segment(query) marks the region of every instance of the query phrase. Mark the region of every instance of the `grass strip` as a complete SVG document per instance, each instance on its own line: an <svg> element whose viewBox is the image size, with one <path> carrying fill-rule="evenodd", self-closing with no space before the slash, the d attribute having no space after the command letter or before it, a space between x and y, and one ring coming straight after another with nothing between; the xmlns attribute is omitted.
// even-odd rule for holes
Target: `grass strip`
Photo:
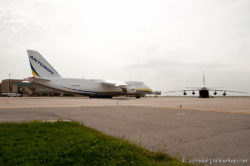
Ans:
<svg viewBox="0 0 250 166"><path fill-rule="evenodd" d="M129 165L140 165L145 166L149 165L180 166L189 166L190 164L181 162L163 153L157 153L151 152L143 148L122 139L116 138L109 136L80 124L77 122L66 122L58 121L53 123L49 122L45 122L33 121L35 122L11 123L0 123L0 165L8 166L9 165L56 165L89 165L93 166L108 165L120 165L124 166Z"/></svg>

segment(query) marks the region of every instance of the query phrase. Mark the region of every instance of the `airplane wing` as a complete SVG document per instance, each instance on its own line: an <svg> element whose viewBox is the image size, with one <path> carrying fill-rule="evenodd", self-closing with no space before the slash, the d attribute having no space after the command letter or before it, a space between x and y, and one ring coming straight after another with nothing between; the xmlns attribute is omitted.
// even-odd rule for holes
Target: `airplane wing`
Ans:
<svg viewBox="0 0 250 166"><path fill-rule="evenodd" d="M192 92L192 95L195 95L195 91L199 91L198 87L197 89L195 88L191 89L186 89L175 91L165 91L165 93L177 93L177 92L181 93L179 92L183 93L184 96L187 95L187 92Z"/></svg>
<svg viewBox="0 0 250 166"><path fill-rule="evenodd" d="M240 93L247 93L249 92L236 91L229 90L217 89L211 89L209 90L216 91L227 92Z"/></svg>
<svg viewBox="0 0 250 166"><path fill-rule="evenodd" d="M111 80L106 80L102 82L102 84L114 86L120 87L124 87L125 85L125 88L128 84L124 82Z"/></svg>
<svg viewBox="0 0 250 166"><path fill-rule="evenodd" d="M165 93L174 93L178 92L191 91L198 91L200 89L195 90L189 89L184 89L184 90L170 91L165 91Z"/></svg>
<svg viewBox="0 0 250 166"><path fill-rule="evenodd" d="M103 85L114 86L121 88L123 91L123 92L127 92L127 88L128 84L125 82L110 80L104 80L102 83Z"/></svg>
<svg viewBox="0 0 250 166"><path fill-rule="evenodd" d="M224 87L208 87L208 90L212 91L223 92L227 92L240 93L247 93L249 92L235 91L231 90L221 89Z"/></svg>

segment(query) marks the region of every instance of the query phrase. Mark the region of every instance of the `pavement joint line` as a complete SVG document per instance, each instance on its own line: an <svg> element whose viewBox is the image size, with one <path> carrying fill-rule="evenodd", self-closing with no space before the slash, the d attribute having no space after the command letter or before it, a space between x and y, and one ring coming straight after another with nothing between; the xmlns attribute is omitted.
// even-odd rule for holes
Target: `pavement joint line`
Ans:
<svg viewBox="0 0 250 166"><path fill-rule="evenodd" d="M154 106L136 105L131 105L127 104L129 105L105 105L101 106L83 105L79 106L69 105L63 105L45 106L33 107L35 106L10 106L0 107L0 110L9 109L33 109L31 108L37 109L54 108L78 108L95 107L129 107L137 107L154 108L167 109L175 111L191 111L208 112L226 113L237 114L243 114L250 115L250 113L246 112L234 112L230 111L216 110L203 110L188 108L177 108L161 106Z"/></svg>

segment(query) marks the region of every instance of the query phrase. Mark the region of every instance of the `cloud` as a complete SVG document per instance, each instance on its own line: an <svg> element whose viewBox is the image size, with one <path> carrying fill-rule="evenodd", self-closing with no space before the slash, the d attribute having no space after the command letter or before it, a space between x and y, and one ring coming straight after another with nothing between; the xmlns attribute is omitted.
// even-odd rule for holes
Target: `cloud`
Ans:
<svg viewBox="0 0 250 166"><path fill-rule="evenodd" d="M22 78L30 76L30 71L28 63L26 49L34 49L40 52L57 70L62 75L68 77L97 77L113 79L145 81L151 87L162 90L167 89L179 89L183 87L202 83L201 79L203 69L207 75L209 84L223 86L230 88L249 91L250 58L249 54L250 34L250 20L248 7L250 2L246 0L238 1L218 1L214 0L208 1L193 0L189 1L181 0L177 1L163 0L139 0L119 1L111 0L103 1L99 0L87 1L75 0L74 2L67 0L39 0L34 1L28 0L1 0L0 6L0 79L5 79L10 72L15 77Z"/></svg>

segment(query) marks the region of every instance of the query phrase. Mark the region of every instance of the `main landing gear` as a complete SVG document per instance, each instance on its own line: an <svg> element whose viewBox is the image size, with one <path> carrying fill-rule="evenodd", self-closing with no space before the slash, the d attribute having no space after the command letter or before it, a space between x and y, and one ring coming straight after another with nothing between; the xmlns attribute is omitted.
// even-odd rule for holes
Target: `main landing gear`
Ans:
<svg viewBox="0 0 250 166"><path fill-rule="evenodd" d="M89 96L89 98L112 98L114 96Z"/></svg>

